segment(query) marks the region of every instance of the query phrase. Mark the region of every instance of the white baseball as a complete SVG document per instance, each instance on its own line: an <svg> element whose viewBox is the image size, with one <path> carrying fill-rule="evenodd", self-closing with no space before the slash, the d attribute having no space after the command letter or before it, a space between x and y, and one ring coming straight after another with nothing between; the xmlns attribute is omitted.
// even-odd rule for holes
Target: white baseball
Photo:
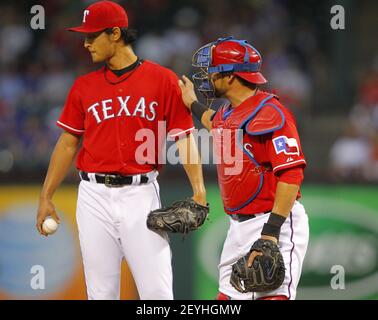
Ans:
<svg viewBox="0 0 378 320"><path fill-rule="evenodd" d="M47 234L51 234L55 233L58 227L58 223L52 218L51 217L47 217L44 221L42 227L43 231Z"/></svg>

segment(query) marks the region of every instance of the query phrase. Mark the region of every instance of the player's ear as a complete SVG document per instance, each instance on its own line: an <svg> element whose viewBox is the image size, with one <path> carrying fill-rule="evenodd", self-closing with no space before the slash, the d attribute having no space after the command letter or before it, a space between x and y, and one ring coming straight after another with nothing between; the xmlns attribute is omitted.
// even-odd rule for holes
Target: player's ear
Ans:
<svg viewBox="0 0 378 320"><path fill-rule="evenodd" d="M233 74L229 74L227 78L228 78L227 81L228 79L228 84L232 84L235 80L236 79L238 78Z"/></svg>
<svg viewBox="0 0 378 320"><path fill-rule="evenodd" d="M121 37L121 31L119 27L116 27L112 28L112 40L114 41L118 41Z"/></svg>

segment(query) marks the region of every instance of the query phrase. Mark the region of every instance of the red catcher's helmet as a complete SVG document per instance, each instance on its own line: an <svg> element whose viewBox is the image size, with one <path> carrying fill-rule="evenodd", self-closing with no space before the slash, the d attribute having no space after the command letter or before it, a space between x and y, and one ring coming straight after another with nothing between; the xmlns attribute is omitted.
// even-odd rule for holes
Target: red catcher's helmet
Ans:
<svg viewBox="0 0 378 320"><path fill-rule="evenodd" d="M193 56L192 61L192 66L201 70L193 75L193 80L198 90L207 98L215 98L215 90L209 75L216 73L228 73L230 72L247 81L254 84L263 84L268 82L260 72L262 61L260 53L245 40L238 40L233 37L220 38L213 42L207 44L198 49Z"/></svg>
<svg viewBox="0 0 378 320"><path fill-rule="evenodd" d="M267 81L260 71L262 60L260 53L252 46L245 41L226 40L215 45L212 50L212 57L211 66L227 65L232 64L241 64L250 63L259 67L254 72L250 71L238 71L238 67L234 69L234 74L247 81L251 83L258 84L262 84L267 83Z"/></svg>

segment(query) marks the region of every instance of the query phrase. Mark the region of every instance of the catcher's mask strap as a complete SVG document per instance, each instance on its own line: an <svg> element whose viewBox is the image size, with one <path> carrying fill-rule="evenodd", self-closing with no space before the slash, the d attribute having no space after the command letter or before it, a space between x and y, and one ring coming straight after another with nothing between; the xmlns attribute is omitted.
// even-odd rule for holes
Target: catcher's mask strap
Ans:
<svg viewBox="0 0 378 320"><path fill-rule="evenodd" d="M244 63L242 64L222 64L217 66L211 67L208 68L208 72L209 74L217 72L250 72L254 73L259 71L262 64L258 63Z"/></svg>

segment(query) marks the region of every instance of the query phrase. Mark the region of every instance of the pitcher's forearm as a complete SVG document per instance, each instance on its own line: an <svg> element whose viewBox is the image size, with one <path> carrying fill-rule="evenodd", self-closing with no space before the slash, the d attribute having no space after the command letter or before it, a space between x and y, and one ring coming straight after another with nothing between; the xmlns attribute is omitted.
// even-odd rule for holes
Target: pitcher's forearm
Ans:
<svg viewBox="0 0 378 320"><path fill-rule="evenodd" d="M204 183L203 175L202 170L202 165L198 164L183 164L184 168L185 171L190 181L193 190L193 194L196 195L204 197L206 196L206 191Z"/></svg>
<svg viewBox="0 0 378 320"><path fill-rule="evenodd" d="M52 153L48 170L42 190L41 194L41 198L51 199L55 192L66 176L75 157L75 156L79 142L79 138L71 137L62 134Z"/></svg>
<svg viewBox="0 0 378 320"><path fill-rule="evenodd" d="M205 199L206 197L206 191L204 183L202 168L201 160L194 138L191 133L190 135L177 141L177 146L179 151L179 155L185 171L191 184L193 190L193 194L198 197Z"/></svg>

